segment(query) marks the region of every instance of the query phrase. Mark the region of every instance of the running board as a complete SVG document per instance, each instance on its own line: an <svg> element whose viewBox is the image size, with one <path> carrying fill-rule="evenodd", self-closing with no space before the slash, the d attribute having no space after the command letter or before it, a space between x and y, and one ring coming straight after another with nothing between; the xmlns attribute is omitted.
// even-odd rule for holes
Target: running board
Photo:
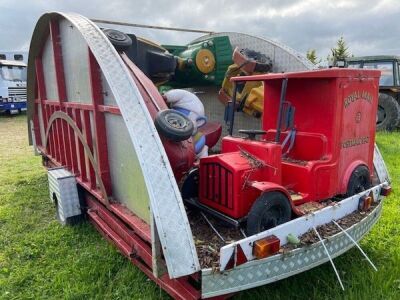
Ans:
<svg viewBox="0 0 400 300"><path fill-rule="evenodd" d="M184 199L185 204L189 204L188 205L196 208L222 221L234 226L236 228L240 228L240 225L243 220L244 222L244 219L239 219L237 220L223 214L211 208L204 205L203 205L194 198L190 198L188 199Z"/></svg>

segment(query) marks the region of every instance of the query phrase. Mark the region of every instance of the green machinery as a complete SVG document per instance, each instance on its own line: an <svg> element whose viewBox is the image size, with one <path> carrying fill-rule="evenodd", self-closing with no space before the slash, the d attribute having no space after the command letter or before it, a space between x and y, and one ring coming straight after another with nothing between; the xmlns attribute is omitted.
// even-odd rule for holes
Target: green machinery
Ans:
<svg viewBox="0 0 400 300"><path fill-rule="evenodd" d="M186 46L166 45L162 46L177 58L177 66L174 79L167 84L175 86L198 85L221 85L224 79L226 71L232 63L232 47L228 36L220 36L218 37L212 37L209 39L201 42L190 44Z"/></svg>

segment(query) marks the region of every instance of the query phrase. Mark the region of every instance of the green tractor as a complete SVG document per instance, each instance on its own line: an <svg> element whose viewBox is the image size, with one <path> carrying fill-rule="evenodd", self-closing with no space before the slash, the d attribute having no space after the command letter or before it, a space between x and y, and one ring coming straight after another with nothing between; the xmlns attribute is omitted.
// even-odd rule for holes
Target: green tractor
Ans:
<svg viewBox="0 0 400 300"><path fill-rule="evenodd" d="M377 69L382 71L380 81L378 110L377 115L377 130L385 130L390 131L396 129L400 123L400 74L399 70L400 66L400 56L364 56L362 57L352 57L346 59L346 68L353 68Z"/></svg>

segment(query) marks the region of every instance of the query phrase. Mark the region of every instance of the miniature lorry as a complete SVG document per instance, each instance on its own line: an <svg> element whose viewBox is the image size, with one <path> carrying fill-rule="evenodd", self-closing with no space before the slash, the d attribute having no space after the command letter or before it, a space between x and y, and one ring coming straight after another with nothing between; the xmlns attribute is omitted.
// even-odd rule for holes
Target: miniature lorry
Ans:
<svg viewBox="0 0 400 300"><path fill-rule="evenodd" d="M247 219L247 232L251 235L289 221L292 215L301 215L300 207L305 203L322 201L340 195L349 197L369 188L373 174L373 158L375 135L375 120L372 116L376 115L379 72L375 71L342 69L330 69L295 73L260 75L233 78L233 82L264 81L264 113L262 119L262 130L238 130L243 134L247 134L246 138L229 136L222 139L221 153L200 159L199 176L199 203L237 220ZM261 139L256 141L256 135L261 135ZM234 119L231 115L231 127Z"/></svg>
<svg viewBox="0 0 400 300"><path fill-rule="evenodd" d="M374 144L374 124L369 121L368 113L375 117L379 75L373 71L351 70L333 70L278 74L234 80L264 80L266 95L262 131L244 131L248 138L235 137L234 120L240 120L231 109L229 135L223 138L221 153L194 162L193 138L187 135L191 126L186 117L168 110L155 85L127 54L127 50L112 44L102 29L88 19L77 14L47 13L40 18L33 33L29 54L28 75L28 120L30 141L48 169L49 197L62 224L72 224L83 218L89 220L102 235L116 246L123 255L175 299L196 299L223 296L276 281L309 270L346 252L367 234L380 217L385 196L390 192L390 181L383 159ZM339 194L349 194L312 213L294 219L270 220L253 230L256 234L239 237L218 247L215 258L210 266L200 263L201 254L195 242L193 216L183 203L194 195L202 206L235 222L250 211L261 192L279 191L294 212L305 203L312 203ZM358 213L363 217L345 230L340 228L332 236L320 238L306 247L294 249L285 254L278 251L288 244L289 235L299 238L310 230L319 231L317 227ZM233 46L242 41L257 47L256 51L271 50L271 44L264 40L235 33L229 37ZM217 150L215 136L222 132L220 127L215 123L204 133ZM361 165L368 171L357 172L361 176L351 184L352 173ZM205 239L206 247L217 235L211 230ZM122 44L126 37L114 32L113 36ZM172 135L167 123L181 133ZM274 66L288 52L283 49ZM216 93L212 102L221 105ZM372 186L369 179L375 169ZM156 128L168 128L167 132ZM254 139L260 133L261 140Z"/></svg>

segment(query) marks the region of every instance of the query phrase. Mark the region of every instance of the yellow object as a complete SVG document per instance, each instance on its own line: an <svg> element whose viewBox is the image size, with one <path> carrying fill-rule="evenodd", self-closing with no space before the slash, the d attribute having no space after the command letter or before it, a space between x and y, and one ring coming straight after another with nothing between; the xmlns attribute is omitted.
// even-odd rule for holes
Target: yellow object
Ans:
<svg viewBox="0 0 400 300"><path fill-rule="evenodd" d="M236 97L237 103L241 103L245 99L243 110L246 114L256 117L261 117L263 110L264 94L264 90L262 82L258 81L248 81L241 90L238 91ZM247 74L240 69L236 64L231 64L228 68L226 75L222 84L222 89L226 94L227 96L232 97L233 91L233 84L229 78L242 75L252 75L258 73Z"/></svg>
<svg viewBox="0 0 400 300"><path fill-rule="evenodd" d="M195 63L200 72L207 74L213 71L215 66L215 58L213 54L210 50L206 49L200 49L196 55Z"/></svg>
<svg viewBox="0 0 400 300"><path fill-rule="evenodd" d="M262 83L259 86L251 88L251 89L246 99L243 109L244 112L255 117L259 117L261 116L263 111L264 95L264 87Z"/></svg>

